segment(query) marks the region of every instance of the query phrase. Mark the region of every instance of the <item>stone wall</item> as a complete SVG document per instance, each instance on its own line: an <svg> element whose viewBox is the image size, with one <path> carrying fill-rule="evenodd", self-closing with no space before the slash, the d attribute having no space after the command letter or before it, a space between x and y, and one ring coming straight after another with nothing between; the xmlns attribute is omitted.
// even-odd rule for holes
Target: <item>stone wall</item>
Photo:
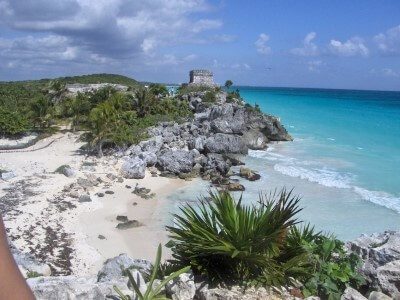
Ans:
<svg viewBox="0 0 400 300"><path fill-rule="evenodd" d="M189 84L196 85L214 86L215 85L213 79L213 73L207 70L192 70L189 75L190 79Z"/></svg>

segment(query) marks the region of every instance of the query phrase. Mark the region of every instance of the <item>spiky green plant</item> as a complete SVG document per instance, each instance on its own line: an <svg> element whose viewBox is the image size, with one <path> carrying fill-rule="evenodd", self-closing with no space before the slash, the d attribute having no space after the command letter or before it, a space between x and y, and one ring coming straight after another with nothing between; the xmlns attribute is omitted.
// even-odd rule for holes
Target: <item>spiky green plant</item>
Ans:
<svg viewBox="0 0 400 300"><path fill-rule="evenodd" d="M156 300L169 299L160 293L168 282L179 276L181 274L189 271L190 267L188 266L181 269L173 273L166 277L154 288L154 282L159 272L160 265L161 261L162 249L161 244L159 244L156 257L156 260L153 266L153 269L148 283L147 284L147 290L143 293L141 292L137 284L130 271L126 269L126 272L129 278L129 281L133 287L138 299L141 300ZM121 300L131 300L131 297L128 295L124 295L118 287L114 286L114 288Z"/></svg>
<svg viewBox="0 0 400 300"><path fill-rule="evenodd" d="M181 215L174 214L176 226L167 226L171 239L167 246L171 247L174 259L173 263L189 264L196 273L206 275L210 280L215 282L259 284L281 284L291 275L291 270L299 265L305 251L301 250L297 255L292 255L288 260L279 260L280 256L286 244L286 237L291 228L297 223L295 216L301 209L298 207L299 197L293 196L291 191L284 190L268 195L260 195L259 205L253 206L242 205L242 197L237 201L227 191L209 192L211 201L202 200L198 207L188 206L181 207Z"/></svg>

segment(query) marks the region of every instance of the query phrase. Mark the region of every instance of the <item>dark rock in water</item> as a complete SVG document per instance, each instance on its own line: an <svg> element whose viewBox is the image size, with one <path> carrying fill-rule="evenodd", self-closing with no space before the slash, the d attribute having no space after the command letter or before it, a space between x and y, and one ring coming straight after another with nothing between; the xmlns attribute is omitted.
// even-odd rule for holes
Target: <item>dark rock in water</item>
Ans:
<svg viewBox="0 0 400 300"><path fill-rule="evenodd" d="M395 299L400 298L400 231L386 231L382 233L369 235L363 235L357 239L346 244L346 247L352 252L356 254L361 258L363 263L359 271L367 280L370 289L379 290Z"/></svg>
<svg viewBox="0 0 400 300"><path fill-rule="evenodd" d="M222 154L229 153L248 154L248 149L241 136L228 134L218 133L206 139L205 143L204 148L207 153L220 153Z"/></svg>
<svg viewBox="0 0 400 300"><path fill-rule="evenodd" d="M106 239L105 236L100 234L99 236L98 234L98 239L102 240Z"/></svg>
<svg viewBox="0 0 400 300"><path fill-rule="evenodd" d="M104 193L103 193L100 192L95 194L99 197L104 197Z"/></svg>
<svg viewBox="0 0 400 300"><path fill-rule="evenodd" d="M224 155L224 157L225 159L230 161L232 166L236 166L245 165L245 163L243 162L238 158L233 155L226 154L228 155Z"/></svg>
<svg viewBox="0 0 400 300"><path fill-rule="evenodd" d="M161 152L158 157L157 166L163 171L167 171L171 173L177 174L182 173L187 173L191 172L194 164L193 156L191 152L183 150L172 150L166 149Z"/></svg>
<svg viewBox="0 0 400 300"><path fill-rule="evenodd" d="M129 185L125 185L126 188L129 189L132 187Z"/></svg>
<svg viewBox="0 0 400 300"><path fill-rule="evenodd" d="M232 182L230 183L226 186L227 190L232 191L244 191L245 189L245 187L239 183L235 182Z"/></svg>
<svg viewBox="0 0 400 300"><path fill-rule="evenodd" d="M127 222L128 221L128 217L126 216L118 215L116 218L117 221L123 222Z"/></svg>
<svg viewBox="0 0 400 300"><path fill-rule="evenodd" d="M108 190L107 191L106 189L105 194L110 194L108 195L114 194L114 191Z"/></svg>
<svg viewBox="0 0 400 300"><path fill-rule="evenodd" d="M135 220L128 220L128 221L117 224L116 228L122 230L138 227L142 226L142 225L139 221Z"/></svg>
<svg viewBox="0 0 400 300"><path fill-rule="evenodd" d="M134 203L131 205L136 206L139 204L137 202L132 202Z"/></svg>
<svg viewBox="0 0 400 300"><path fill-rule="evenodd" d="M260 179L262 177L257 173L256 173L248 168L242 167L241 166L239 176L243 178L248 179L250 181L255 181Z"/></svg>
<svg viewBox="0 0 400 300"><path fill-rule="evenodd" d="M80 202L91 202L92 200L91 201L90 195L84 194L85 195L81 195L78 200Z"/></svg>

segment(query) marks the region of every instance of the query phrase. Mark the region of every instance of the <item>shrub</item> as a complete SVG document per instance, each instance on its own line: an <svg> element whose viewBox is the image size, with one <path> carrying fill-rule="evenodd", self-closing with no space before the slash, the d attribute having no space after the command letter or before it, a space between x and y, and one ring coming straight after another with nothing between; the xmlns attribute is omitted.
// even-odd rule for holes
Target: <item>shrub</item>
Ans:
<svg viewBox="0 0 400 300"><path fill-rule="evenodd" d="M207 275L212 282L259 284L282 284L291 273L292 268L298 265L295 261L301 259L305 251L301 249L291 258L286 261L277 260L285 243L285 239L288 231L296 222L294 217L299 210L298 205L299 199L283 189L279 195L272 195L268 198L261 197L259 206L247 207L242 204L242 197L236 202L229 192L210 192L211 202L206 202L204 198L199 207L186 206L181 208L182 215L174 215L177 227L167 227L172 239L168 245L172 251L174 259L172 263L190 264L193 270L198 274Z"/></svg>
<svg viewBox="0 0 400 300"><path fill-rule="evenodd" d="M204 95L205 96L201 99L205 102L208 103L214 103L216 100L216 93L213 91L207 91Z"/></svg>
<svg viewBox="0 0 400 300"><path fill-rule="evenodd" d="M29 121L21 112L11 110L4 107L0 107L0 136L14 136L22 134L29 130L32 127Z"/></svg>
<svg viewBox="0 0 400 300"><path fill-rule="evenodd" d="M318 294L322 299L340 299L342 293L349 285L357 288L365 283L364 278L358 274L357 269L360 265L360 258L354 254L347 254L343 247L343 243L334 237L319 236L311 242L304 242L304 246L307 250L311 261L312 269L311 276L305 279L303 292L306 297L312 295Z"/></svg>
<svg viewBox="0 0 400 300"><path fill-rule="evenodd" d="M242 197L237 201L226 191L210 192L209 202L203 199L199 205L181 207L181 214L174 215L176 225L167 227L171 240L167 245L172 251L173 259L168 262L175 268L184 265L190 265L196 275L205 275L213 283L265 286L291 284L291 277L304 283L303 292L305 296L318 295L325 299L336 299L348 285L358 287L363 281L357 274L356 269L359 262L355 255L347 255L343 248L343 243L331 236L325 236L310 226L297 227L296 214L301 210L298 205L300 199L284 189L282 191L264 196L260 195L258 205L246 206L242 204Z"/></svg>

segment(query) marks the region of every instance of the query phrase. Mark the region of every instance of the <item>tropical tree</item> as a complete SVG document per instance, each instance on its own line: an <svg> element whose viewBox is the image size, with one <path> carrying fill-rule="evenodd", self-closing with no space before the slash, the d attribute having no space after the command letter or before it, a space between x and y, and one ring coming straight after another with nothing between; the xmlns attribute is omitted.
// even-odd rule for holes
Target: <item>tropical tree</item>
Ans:
<svg viewBox="0 0 400 300"><path fill-rule="evenodd" d="M234 83L230 80L226 80L225 85L224 85L227 89L228 91L229 89L233 84Z"/></svg>
<svg viewBox="0 0 400 300"><path fill-rule="evenodd" d="M30 106L30 111L31 117L33 120L34 124L36 127L43 128L48 127L52 116L52 110L53 106L51 101L48 97L41 95L42 96L37 96L32 102Z"/></svg>
<svg viewBox="0 0 400 300"><path fill-rule="evenodd" d="M153 83L149 85L149 92L153 94L155 97L159 98L168 96L169 93L167 88L165 85L156 83Z"/></svg>
<svg viewBox="0 0 400 300"><path fill-rule="evenodd" d="M154 98L153 94L149 93L146 89L140 89L135 92L133 102L133 106L136 111L139 118L142 118L149 114L151 108L154 104L155 99Z"/></svg>

